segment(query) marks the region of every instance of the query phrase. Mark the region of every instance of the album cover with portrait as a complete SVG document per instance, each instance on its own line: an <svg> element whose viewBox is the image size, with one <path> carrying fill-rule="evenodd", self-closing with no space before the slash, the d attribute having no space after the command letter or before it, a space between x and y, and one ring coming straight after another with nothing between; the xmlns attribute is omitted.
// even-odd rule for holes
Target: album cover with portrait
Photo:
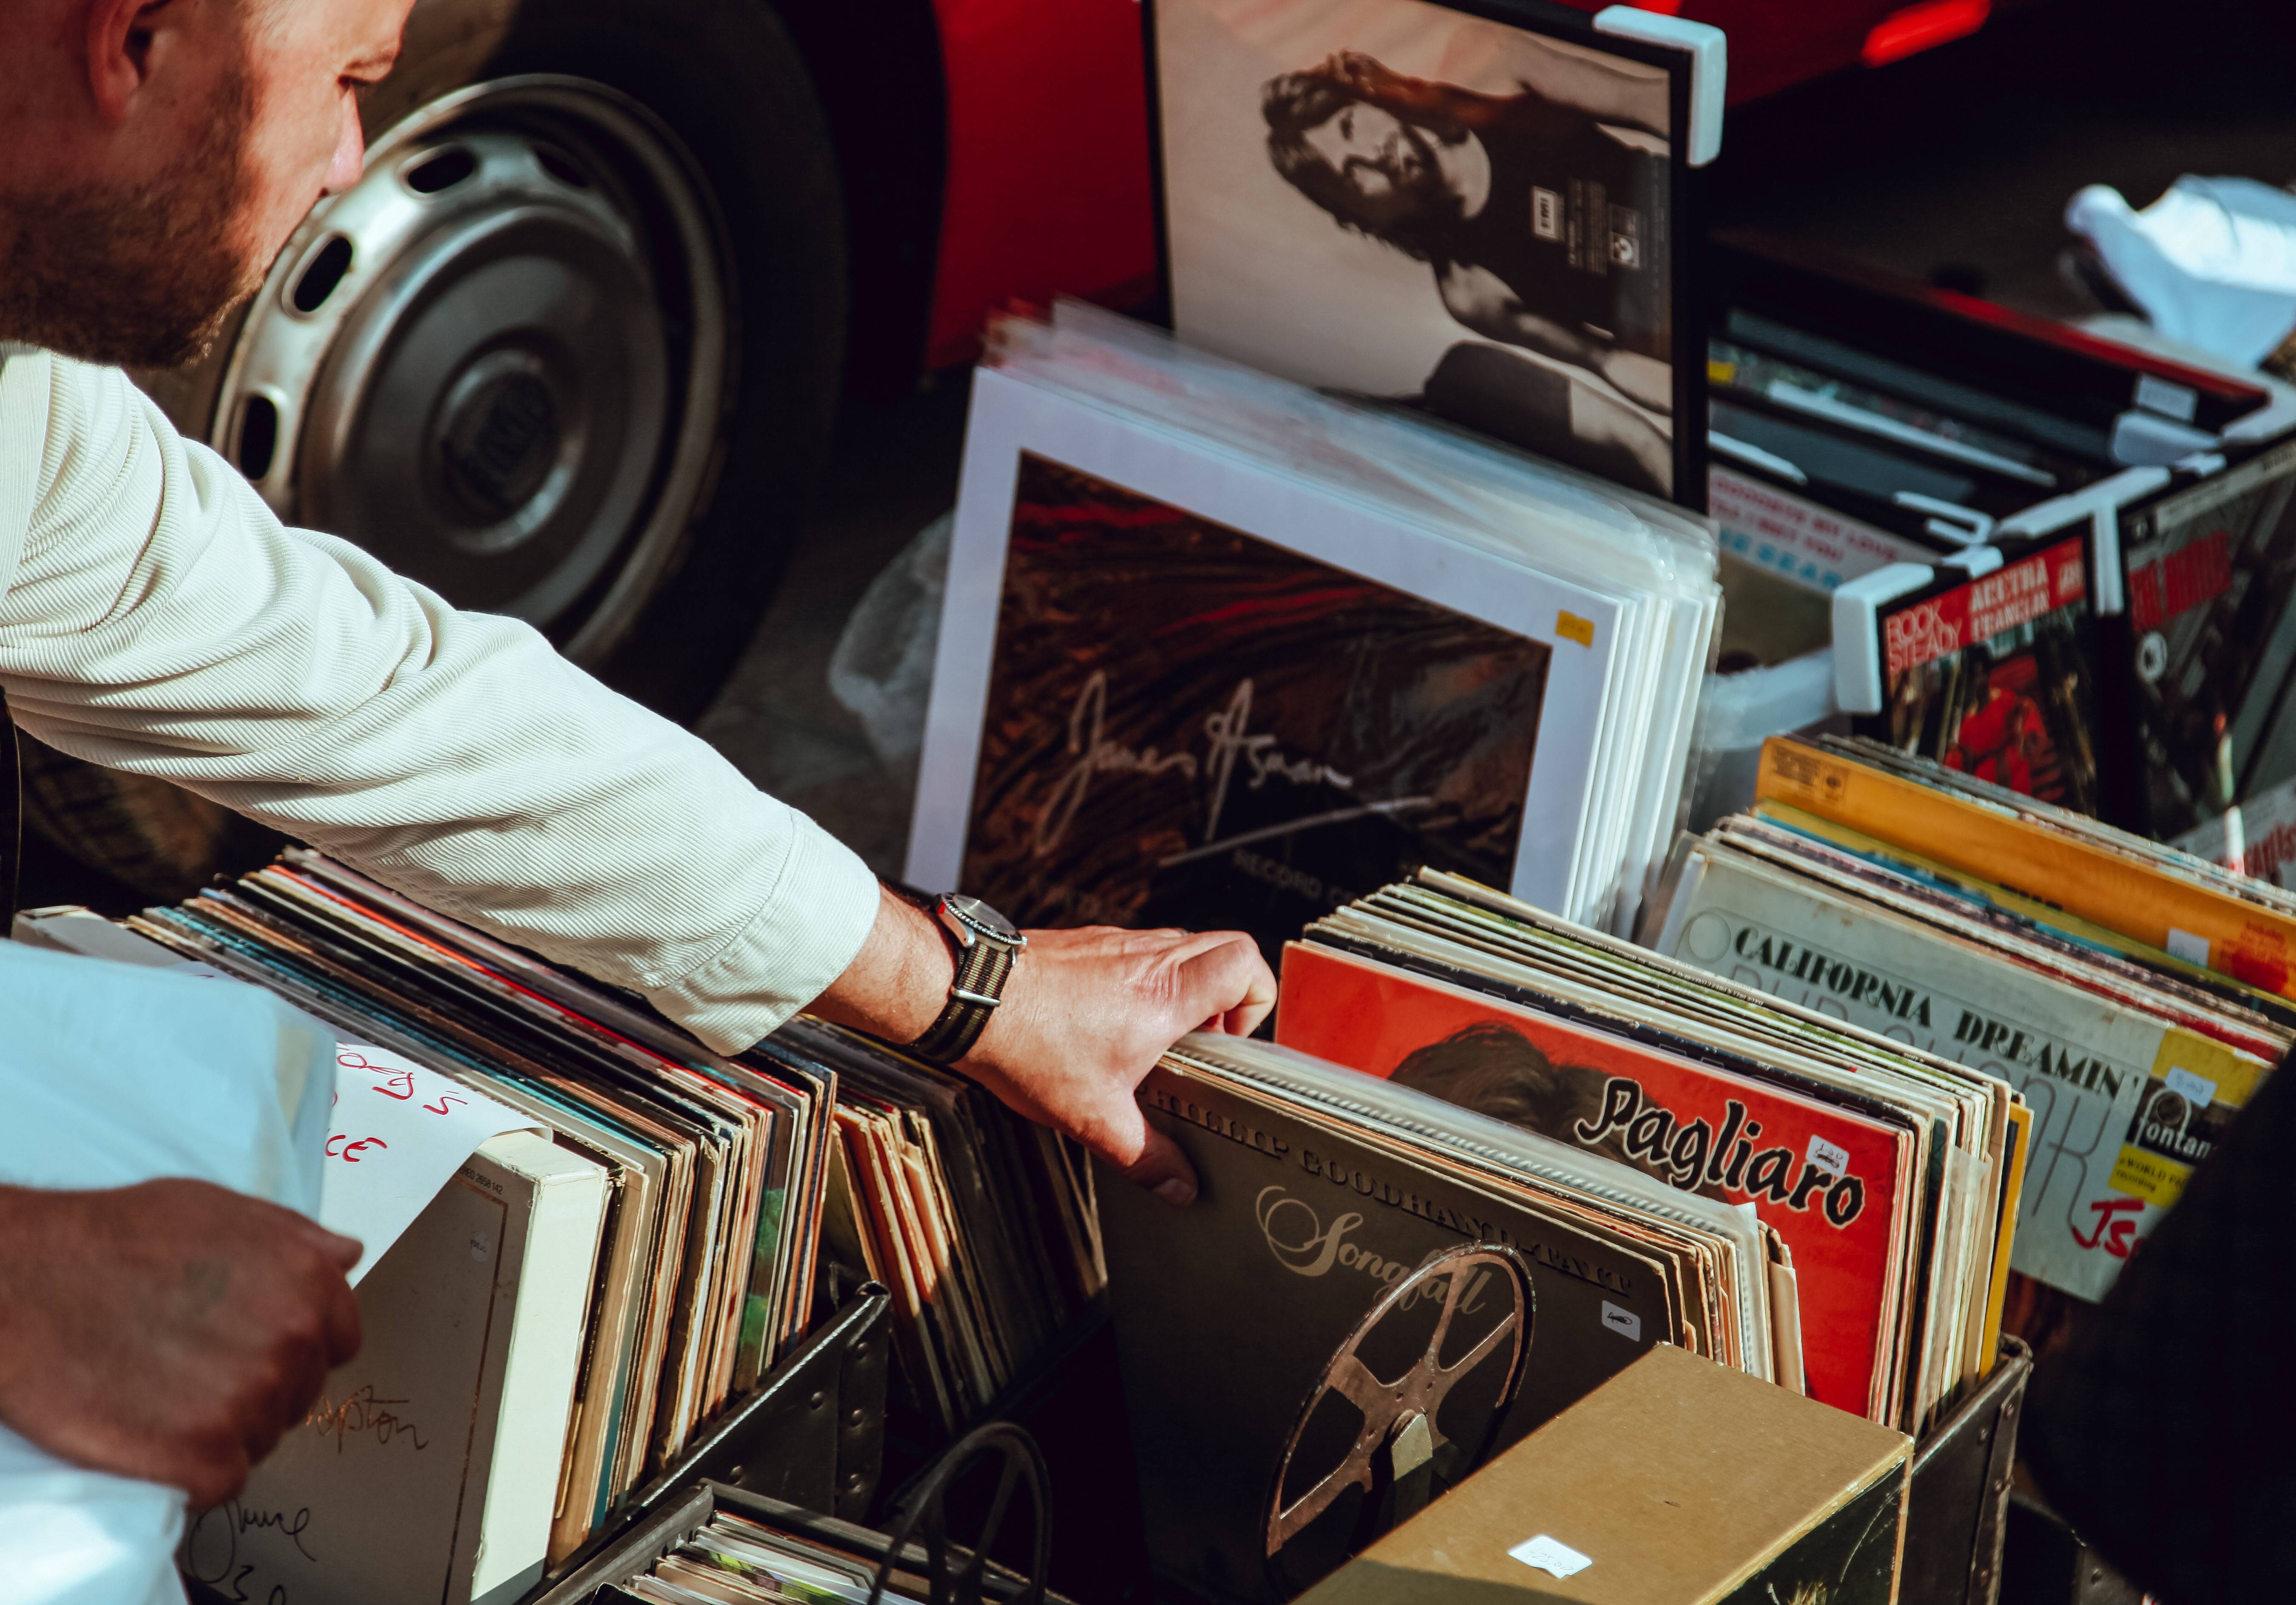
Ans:
<svg viewBox="0 0 2296 1605"><path fill-rule="evenodd" d="M1191 343L1314 386L1404 403L1688 507L1704 508L1704 339L1695 270L1695 167L1718 142L1721 70L1717 30L1615 6L1600 17L1537 0L1152 0L1164 267L1176 332Z"/></svg>

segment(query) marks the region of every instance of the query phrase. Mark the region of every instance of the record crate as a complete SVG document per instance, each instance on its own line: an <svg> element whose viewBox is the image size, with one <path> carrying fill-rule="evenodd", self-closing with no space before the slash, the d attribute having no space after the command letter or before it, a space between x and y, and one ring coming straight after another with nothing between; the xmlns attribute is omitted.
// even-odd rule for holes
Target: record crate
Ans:
<svg viewBox="0 0 2296 1605"><path fill-rule="evenodd" d="M613 1588L645 1573L656 1559L676 1549L722 1509L773 1528L876 1560L893 1552L892 1541L884 1534L783 1501L706 1478L680 1487L676 1497L661 1503L646 1520L543 1593L530 1597L525 1605L587 1605L611 1598L628 1599ZM1075 1605L1069 1600L992 1560L983 1562L980 1598L988 1601L1027 1601L1027 1605ZM931 1560L927 1548L913 1542L900 1544L900 1565L920 1575L929 1575ZM969 1605L970 1596L960 1591L953 1605Z"/></svg>
<svg viewBox="0 0 2296 1605"><path fill-rule="evenodd" d="M1899 1605L1992 1605L2000 1596L2012 1472L2016 1454L2017 1426L2032 1370L2031 1352L2021 1339L2005 1335L1993 1372L1917 1443L1913 1462L1898 1594Z"/></svg>
<svg viewBox="0 0 2296 1605"><path fill-rule="evenodd" d="M875 1496L882 1460L889 1362L890 1295L882 1284L866 1283L772 1372L758 1388L697 1431L685 1453L627 1499L610 1524L522 1596L523 1605L584 1600L605 1574L602 1570L586 1588L572 1588L572 1579L590 1575L602 1557L621 1555L646 1534L675 1527L669 1513L688 1507L697 1484L745 1491L778 1506L854 1520L865 1515ZM707 1516L706 1509L676 1535L682 1537Z"/></svg>
<svg viewBox="0 0 2296 1605"><path fill-rule="evenodd" d="M1054 1528L1062 1538L1051 1558L1051 1578L1088 1605L1152 1598L1170 1605L1208 1605L1156 1583L1147 1573L1134 1471L1111 1333L1103 1319L1081 1322L1036 1372L1000 1403L999 1412L1035 1433L1051 1466ZM2032 1369L2031 1353L2021 1340L2005 1335L1991 1373L1947 1412L1914 1448L1898 1601L1903 1605L2025 1605L2003 1596L2004 1551L2019 1423ZM896 1472L906 1457L889 1441L888 1465ZM1017 1566L1021 1557L1001 1545L995 1556Z"/></svg>

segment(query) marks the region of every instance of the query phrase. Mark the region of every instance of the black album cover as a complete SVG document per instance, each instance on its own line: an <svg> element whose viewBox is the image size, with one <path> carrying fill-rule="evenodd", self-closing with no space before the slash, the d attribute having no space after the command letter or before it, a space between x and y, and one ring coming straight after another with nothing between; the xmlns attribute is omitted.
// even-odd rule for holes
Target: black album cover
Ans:
<svg viewBox="0 0 2296 1605"><path fill-rule="evenodd" d="M1114 1326L1151 1558L1162 1576L1214 1601L1283 1601L1333 1568L1381 1530L1397 1425L1374 1413L1422 1363L1441 1324L1438 1363L1459 1372L1428 1415L1436 1494L1598 1387L1669 1335L1666 1298L1655 1267L1427 1167L1322 1129L1290 1112L1163 1068L1152 1072L1139 1093L1149 1119L1185 1150L1201 1179L1198 1200L1177 1210L1110 1174L1099 1188ZM1519 1272L1488 1256L1410 1282L1431 1256L1499 1244ZM1506 1389L1513 1320L1526 1332L1511 1402Z"/></svg>
<svg viewBox="0 0 2296 1605"><path fill-rule="evenodd" d="M1511 883L1546 683L1549 647L1025 453L1021 457L960 883L1024 927L1095 923L1250 930L1273 962L1305 923L1425 864L1502 886Z"/></svg>
<svg viewBox="0 0 2296 1605"><path fill-rule="evenodd" d="M1630 37L1564 5L1414 0L1154 0L1151 9L1165 264L1176 331L1189 342L1303 382L1413 404L1625 485L1704 508L1703 344L1699 297L1692 292L1691 51Z"/></svg>
<svg viewBox="0 0 2296 1605"><path fill-rule="evenodd" d="M2296 775L2296 441L2272 448L2125 516L2121 534L2127 611L2116 635L2123 666L2114 689L2124 700L2125 777L2132 818L2114 821L2157 839L2172 839Z"/></svg>

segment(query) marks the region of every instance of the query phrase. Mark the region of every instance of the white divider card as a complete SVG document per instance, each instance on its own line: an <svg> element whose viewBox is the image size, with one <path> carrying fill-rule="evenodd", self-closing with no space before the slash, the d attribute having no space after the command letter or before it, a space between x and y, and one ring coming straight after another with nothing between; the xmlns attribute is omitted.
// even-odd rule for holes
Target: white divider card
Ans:
<svg viewBox="0 0 2296 1605"><path fill-rule="evenodd" d="M356 1286L483 1142L505 1131L540 1128L534 1119L390 1050L355 1042L338 1043L335 1101L323 1169L319 1221L329 1229L361 1240L365 1252L348 1277Z"/></svg>

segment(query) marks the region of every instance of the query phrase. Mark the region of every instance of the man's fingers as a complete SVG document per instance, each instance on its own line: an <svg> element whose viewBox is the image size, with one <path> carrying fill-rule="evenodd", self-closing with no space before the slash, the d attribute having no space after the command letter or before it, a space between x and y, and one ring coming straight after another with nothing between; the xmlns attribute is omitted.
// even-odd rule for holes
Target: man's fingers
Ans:
<svg viewBox="0 0 2296 1605"><path fill-rule="evenodd" d="M1144 1126L1145 1142L1139 1159L1123 1171L1128 1182L1145 1188L1168 1204L1182 1208L1194 1201L1198 1189L1196 1177L1185 1156L1169 1137L1150 1126Z"/></svg>
<svg viewBox="0 0 2296 1605"><path fill-rule="evenodd" d="M1182 962L1179 1001L1183 1019L1201 1022L1201 1028L1247 1036L1259 1026L1275 1003L1275 981L1254 940L1240 932L1210 933L1204 948Z"/></svg>
<svg viewBox="0 0 2296 1605"><path fill-rule="evenodd" d="M1148 1123L1136 1101L1126 1094L1106 1110L1106 1124L1074 1133L1099 1155L1119 1169L1127 1180L1152 1192L1166 1202L1179 1207L1194 1201L1197 1182L1190 1163L1171 1139Z"/></svg>
<svg viewBox="0 0 2296 1605"><path fill-rule="evenodd" d="M346 1273L355 1266L364 1253L363 1244L356 1239L322 1228L317 1228L317 1234L326 1255Z"/></svg>
<svg viewBox="0 0 2296 1605"><path fill-rule="evenodd" d="M324 1314L324 1339L329 1370L345 1363L356 1356L363 1341L362 1316L355 1292L345 1280L332 1289Z"/></svg>

